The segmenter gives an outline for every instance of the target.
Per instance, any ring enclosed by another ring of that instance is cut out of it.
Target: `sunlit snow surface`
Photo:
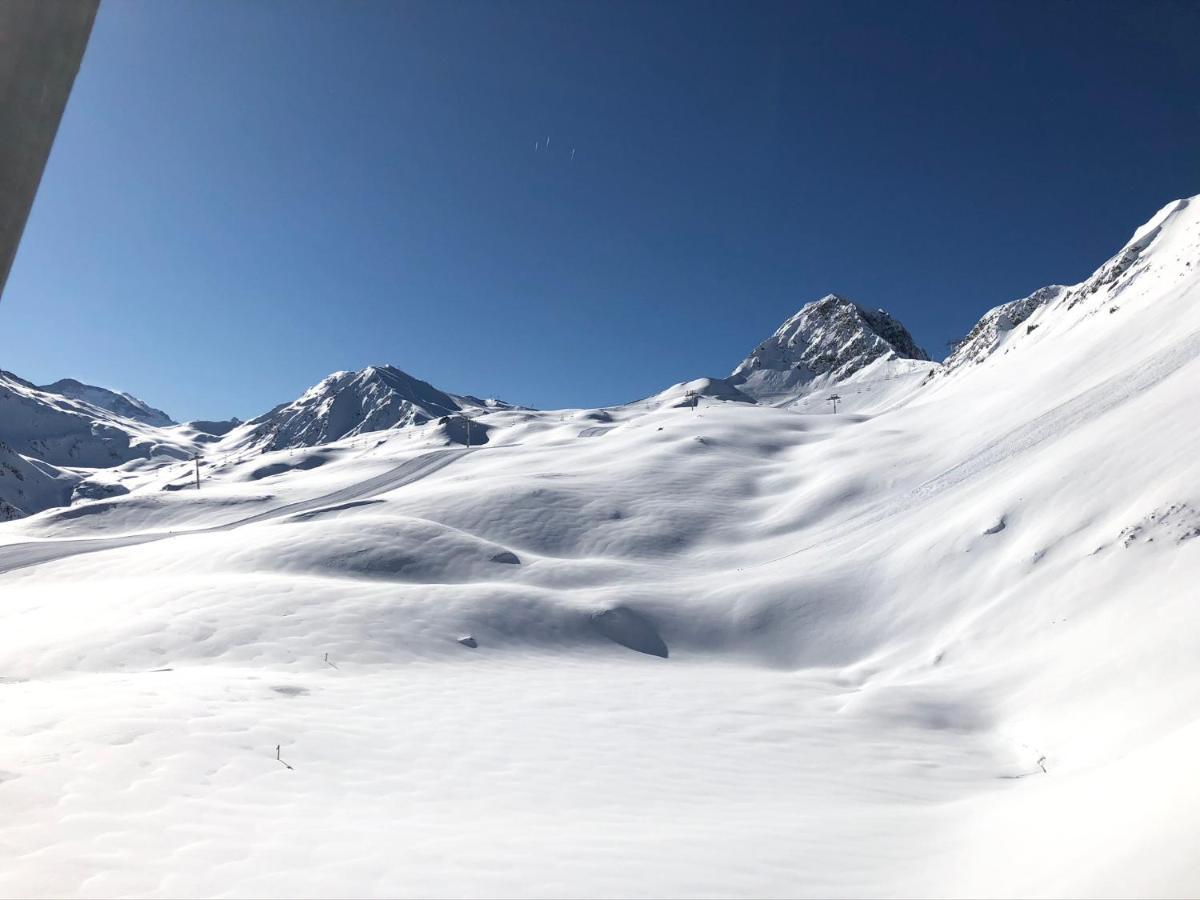
[[[1055,299],[948,374],[911,360],[868,367],[837,388],[845,404],[835,417],[820,394],[780,408],[706,398],[692,411],[670,395],[605,411],[491,411],[487,447],[448,446],[434,423],[313,448],[249,456],[210,450],[201,490],[162,490],[186,482],[188,463],[150,473],[125,496],[58,509],[0,527],[0,893],[6,896],[519,896],[1194,895],[1200,888],[1200,777],[1200,401],[1200,203],[1171,210],[1137,260],[1080,300]]]

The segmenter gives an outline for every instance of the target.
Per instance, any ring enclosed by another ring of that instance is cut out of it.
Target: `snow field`
[[[135,472],[130,493],[0,525],[0,691],[6,715],[0,734],[0,896],[1192,896],[1200,879],[1192,838],[1200,823],[1196,575],[1200,572],[1198,209],[1171,206],[1095,277],[1037,310],[981,363],[930,376],[931,364],[880,359],[836,388],[852,401],[836,416],[805,398],[779,408],[716,398],[726,390],[716,380],[682,383],[647,401],[601,410],[480,412],[490,442],[468,452],[433,424],[302,449],[239,456],[206,469],[200,491],[161,489],[180,473]],[[677,406],[688,390],[709,391],[695,410]]]

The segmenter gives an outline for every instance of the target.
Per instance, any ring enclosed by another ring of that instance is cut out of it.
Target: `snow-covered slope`
[[[119,416],[153,426],[166,427],[176,424],[165,412],[154,408],[128,393],[112,391],[108,389],[82,383],[74,379],[61,379],[51,384],[40,387],[42,391],[60,394],[67,397],[83,401],[91,405],[111,412]]]
[[[777,402],[779,398],[789,399],[808,391],[813,380],[821,379],[824,386],[847,378],[877,360],[911,359],[928,360],[928,355],[918,347],[902,324],[883,310],[871,310],[835,294],[830,294],[804,306],[778,328],[771,338],[761,344],[734,369],[729,381],[744,393],[765,402]]]
[[[737,389],[729,379],[701,378],[676,384],[642,401],[647,407],[652,408],[665,404],[675,407],[693,407],[706,400],[746,403],[755,403],[754,399]]]
[[[717,383],[680,384],[649,401],[598,410],[479,410],[490,443],[470,450],[448,441],[438,419],[325,444],[210,456],[198,491],[137,485],[127,494],[0,525],[0,661],[7,733],[0,745],[2,896],[1194,896],[1199,886],[1200,781],[1192,775],[1200,748],[1197,580],[1200,564],[1200,203],[1174,205],[1138,234],[1136,258],[1111,279],[1112,266],[1035,310],[977,362],[922,382],[932,363],[876,357],[836,383],[839,394],[874,398],[837,416],[821,408],[743,403]],[[679,408],[689,389],[705,396],[696,408]]]
[[[228,442],[231,446],[261,448],[267,450],[312,446],[371,432],[420,425],[432,420],[451,416],[462,418],[464,411],[508,407],[503,402],[449,394],[392,366],[368,366],[357,372],[338,372],[331,374],[291,403],[284,404],[230,431]]]

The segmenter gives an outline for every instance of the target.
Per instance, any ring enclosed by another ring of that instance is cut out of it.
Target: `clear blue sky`
[[[0,366],[40,382],[67,376],[132,391],[180,418],[254,416],[334,371],[388,361],[447,390],[488,394],[535,406],[598,405],[634,399],[686,378],[724,374],[796,308],[832,290],[893,312],[936,357],[987,308],[1050,283],[1082,279],[1167,200],[1200,192],[1200,3],[900,3],[336,2],[104,0],[0,310]]]

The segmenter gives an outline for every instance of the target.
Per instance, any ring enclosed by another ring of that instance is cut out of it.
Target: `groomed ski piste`
[[[135,470],[123,495],[78,502],[0,525],[0,895],[12,897],[455,897],[1194,896],[1200,888],[1200,398],[1200,200],[1165,206],[1094,278],[983,322],[966,350],[944,364],[884,358],[789,401],[739,402],[722,379],[681,384],[647,400],[600,410],[477,409],[486,443],[468,448],[435,419],[312,446],[250,452],[238,428],[207,450],[198,491],[187,459]]]

